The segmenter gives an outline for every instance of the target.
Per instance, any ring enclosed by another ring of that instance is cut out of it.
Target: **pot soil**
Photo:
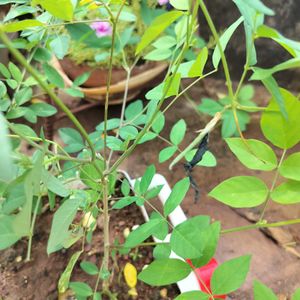
[[[66,87],[72,86],[74,79],[85,72],[91,72],[91,76],[80,89],[84,94],[87,100],[93,102],[98,101],[100,105],[105,103],[106,87],[106,83],[109,71],[98,68],[92,68],[86,65],[76,65],[74,62],[67,58],[59,61],[53,56],[52,61],[53,67],[58,71],[64,80]],[[128,85],[128,95],[127,99],[131,100],[139,94],[141,90],[151,87],[157,79],[157,77],[163,73],[167,66],[167,64],[159,62],[147,62],[147,63],[137,66],[133,69]],[[109,104],[120,104],[123,100],[123,96],[126,86],[126,73],[123,69],[117,68],[112,69],[112,80],[110,88],[110,95]]]
[[[81,244],[75,245],[69,249],[59,251],[47,257],[46,247],[52,220],[53,212],[48,211],[39,217],[37,221],[32,250],[32,261],[27,263],[24,260],[27,249],[27,242],[24,238],[12,247],[2,252],[0,258],[0,299],[11,300],[39,300],[43,299],[52,300],[72,300],[76,299],[69,290],[65,295],[58,295],[57,289],[57,285],[60,275],[64,270],[70,258],[75,251],[80,250]],[[142,247],[137,250],[133,250],[127,255],[121,255],[117,254],[117,264],[111,261],[111,266],[114,265],[113,278],[110,285],[112,292],[116,293],[119,300],[127,300],[132,299],[128,294],[129,289],[125,282],[123,275],[123,268],[127,262],[132,263],[137,269],[140,272],[145,264],[149,264],[152,260],[152,248],[148,247]],[[101,217],[97,221],[97,226],[93,235],[92,244],[86,244],[84,253],[80,257],[73,270],[71,281],[79,281],[87,283],[93,288],[96,281],[96,276],[87,275],[80,267],[80,261],[89,261],[99,265],[103,256],[103,250],[102,246],[103,238],[103,225]],[[144,223],[144,220],[139,209],[135,204],[121,210],[111,210],[110,228],[112,232],[111,241],[115,238],[119,239],[120,243],[124,242],[123,231],[127,228],[131,228],[135,225]],[[137,300],[157,300],[161,299],[170,300],[175,298],[179,293],[176,285],[165,287],[151,287],[139,281],[136,287],[138,294]]]

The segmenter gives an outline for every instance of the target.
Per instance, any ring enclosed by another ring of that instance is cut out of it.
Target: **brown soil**
[[[19,242],[13,247],[2,252],[0,259],[0,300],[53,300],[58,299],[57,284],[60,275],[64,270],[70,258],[74,252],[80,250],[81,245],[75,245],[69,249],[58,252],[47,256],[46,249],[53,213],[49,211],[39,216],[37,223],[36,232],[33,240],[32,257],[32,261],[26,263],[23,259],[25,258],[27,249],[27,242],[23,240]],[[128,289],[123,276],[123,268],[127,262],[132,263],[137,269],[139,273],[145,264],[149,264],[152,260],[152,249],[148,247],[143,247],[133,251],[127,255],[123,255],[117,254],[117,264],[110,262],[114,267],[111,285],[111,291],[121,300],[133,299],[128,294]],[[79,281],[87,283],[93,288],[95,284],[97,276],[92,276],[85,273],[80,267],[80,261],[88,261],[100,265],[103,254],[103,248],[102,244],[103,238],[103,226],[101,216],[97,222],[97,227],[93,235],[92,243],[85,246],[85,251],[80,257],[72,273],[71,281]],[[138,206],[132,205],[122,210],[112,210],[111,217],[111,240],[118,239],[120,243],[124,243],[124,237],[123,233],[126,228],[132,229],[132,226],[145,223]],[[164,288],[153,288],[139,281],[136,288],[138,295],[138,299],[146,300],[149,299],[157,300],[161,299],[172,300],[178,293],[178,288],[174,285]],[[65,295],[61,295],[59,299],[64,300],[70,300],[75,299],[71,291],[67,291]],[[161,293],[167,296],[162,298]]]

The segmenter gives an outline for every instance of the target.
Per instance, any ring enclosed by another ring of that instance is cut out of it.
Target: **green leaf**
[[[155,19],[152,23],[146,30],[143,35],[140,42],[137,47],[136,52],[136,54],[138,54],[144,49],[154,40],[168,27],[175,21],[184,14],[182,13],[184,12],[176,11],[172,11],[165,13],[155,18]]]
[[[88,80],[91,75],[91,72],[85,72],[83,73],[77,77],[76,78],[73,83],[73,84],[77,86],[81,86],[83,84]]]
[[[9,133],[7,128],[5,119],[1,112],[0,113],[0,146],[1,144],[0,151],[0,158],[1,156],[0,165],[0,181],[3,181],[8,182],[12,180],[14,175],[14,166],[12,158],[12,152],[11,145],[10,141],[8,137],[8,133]]]
[[[217,248],[221,230],[221,226],[220,222],[216,222],[212,224],[205,231],[205,239],[204,237],[203,241],[205,244],[203,250],[202,256],[200,258],[191,260],[194,267],[198,268],[204,266],[209,263],[215,254]]]
[[[254,300],[278,300],[277,296],[274,294],[272,290],[260,282],[256,280],[255,279],[253,287],[254,295]]]
[[[156,230],[158,228],[162,225],[165,220],[156,218],[152,218],[148,222],[141,225],[136,229],[129,234],[124,245],[125,248],[132,248],[141,243],[151,236]]]
[[[176,183],[172,190],[171,194],[170,195],[166,201],[164,205],[164,214],[166,217],[173,212],[176,208],[183,200],[190,186],[190,182],[189,178],[184,178]]]
[[[153,50],[146,55],[144,57],[145,60],[154,61],[162,61],[167,59],[172,56],[172,51],[170,49],[164,48],[166,49],[157,49]]]
[[[192,259],[200,258],[203,254],[203,250],[205,246],[206,240],[208,239],[209,223],[209,216],[197,216],[191,218],[176,226],[173,230],[170,241],[172,250],[178,255],[183,258],[187,258]]]
[[[286,90],[280,89],[282,95],[284,99],[285,106],[288,118],[284,118],[279,111],[279,107],[273,97],[270,102],[267,108],[262,114],[260,126],[264,135],[271,143],[280,148],[284,149],[288,149],[296,145],[300,140],[299,120],[300,110],[300,103],[298,99],[292,94]]]
[[[11,78],[11,76],[10,72],[4,64],[0,63],[0,73],[7,79]]]
[[[66,268],[62,274],[61,275],[58,282],[58,290],[60,294],[63,293],[65,293],[68,288],[71,275],[74,267],[80,256],[82,252],[83,251],[78,251],[74,253],[69,261],[69,262]]]
[[[244,282],[249,271],[251,256],[246,255],[227,261],[216,268],[212,276],[211,281],[211,288],[214,295],[221,295],[230,293],[236,290],[241,287]]]
[[[299,56],[300,50],[300,43],[296,41],[287,38],[281,35],[279,32],[272,28],[265,25],[261,25],[257,30],[256,37],[269,38],[273,40],[280,45],[294,57]]]
[[[181,143],[185,135],[186,129],[186,124],[184,120],[182,119],[181,119],[173,126],[171,131],[170,134],[170,139],[173,144],[177,146],[178,145]]]
[[[37,138],[38,137],[34,130],[30,127],[26,125],[22,124],[13,124],[13,129],[16,130],[16,133],[19,134],[25,135],[27,137],[33,137]]]
[[[159,286],[168,285],[179,281],[185,278],[190,274],[191,270],[190,266],[185,262],[181,260],[177,259],[160,259],[153,262],[138,275],[138,279],[150,285],[155,286]]]
[[[60,0],[59,3],[59,8],[58,10],[57,1],[55,0],[33,0],[31,5],[41,5],[43,9],[47,11],[52,15],[60,19],[68,21],[72,21],[74,8],[71,0]]]
[[[30,108],[37,116],[44,117],[48,117],[56,114],[57,113],[57,109],[53,106],[47,103],[41,102],[39,103],[35,103],[31,105],[30,104]]]
[[[168,77],[163,85],[163,92],[166,93],[165,98],[167,98],[173,96],[177,96],[179,91],[181,79],[181,75],[178,73],[176,73],[176,74],[169,77]]]
[[[55,213],[53,219],[49,238],[47,248],[47,253],[50,254],[62,248],[63,243],[69,236],[69,227],[71,224],[81,203],[81,199],[77,198],[70,198],[63,203]]]
[[[151,166],[148,166],[144,174],[141,179],[140,186],[140,193],[142,194],[146,193],[156,172],[155,166],[153,165],[149,165]]]
[[[298,181],[294,181],[290,180],[284,183],[283,183],[275,188],[271,193],[271,198],[276,202],[284,205],[289,204],[291,204],[300,203],[300,182]]]
[[[228,43],[231,37],[240,24],[243,22],[244,18],[242,17],[239,18],[239,19],[234,22],[231,26],[227,28],[220,38],[220,44],[223,51],[225,50]],[[214,68],[217,68],[221,59],[221,56],[220,51],[218,46],[216,45],[215,49],[213,53],[212,59]]]
[[[54,176],[49,172],[45,170],[43,170],[42,175],[42,180],[45,185],[51,191],[57,195],[61,196],[62,197],[66,197],[69,195],[69,191],[65,188],[64,184],[57,178]]]
[[[189,10],[189,0],[171,0],[169,1],[170,3],[175,9],[180,10]]]
[[[10,71],[12,76],[18,83],[21,82],[23,77],[22,74],[21,70],[13,63],[11,62],[10,61],[8,67]]]
[[[155,259],[162,259],[169,258],[169,257],[171,253],[171,249],[170,244],[162,243],[156,246],[153,251],[153,255]]]
[[[238,208],[255,207],[265,202],[268,194],[268,189],[264,182],[258,178],[251,176],[236,176],[238,177],[233,177],[226,180],[221,183],[210,192],[209,195],[214,198],[223,203],[232,207]]]
[[[12,79],[8,79],[7,82],[8,86],[12,89],[16,89],[18,85],[18,82],[17,81]]]
[[[124,196],[128,196],[130,192],[130,185],[127,179],[124,178],[121,185],[121,191]]]
[[[131,120],[136,117],[136,116],[142,112],[143,108],[143,102],[141,100],[137,100],[137,101],[131,103],[126,107],[125,112],[125,117],[127,121]]]
[[[70,153],[78,152],[78,151],[82,150],[85,146],[82,138],[79,132],[76,130],[72,128],[60,128],[59,130],[59,134],[64,143],[68,146],[64,148],[66,149],[65,150]]]
[[[298,288],[293,295],[291,300],[300,300],[300,288]]]
[[[85,272],[90,275],[97,275],[99,271],[97,266],[93,263],[86,261],[82,261],[80,264],[81,269]]]
[[[177,146],[169,146],[169,147],[162,149],[159,154],[159,161],[160,163],[164,162],[169,159],[174,155],[177,150]]]
[[[73,290],[76,295],[76,296],[87,297],[91,296],[93,293],[93,291],[89,285],[83,282],[70,282],[69,287]]]
[[[118,118],[112,118],[107,121],[107,130],[112,130],[118,128],[119,128],[120,124],[120,119]],[[96,128],[96,130],[101,132],[104,131],[104,122],[101,122]]]
[[[63,79],[56,69],[51,66],[47,64],[43,64],[42,66],[46,76],[50,83],[51,83],[60,88],[64,88],[64,81]]]
[[[23,21],[14,22],[6,24],[4,24],[4,31],[7,32],[16,32],[24,30],[30,28],[39,26],[43,26],[45,25],[41,22],[37,20],[21,20]]]
[[[291,154],[287,159],[285,159],[279,168],[279,171],[280,175],[286,178],[294,180],[300,181],[300,171],[299,173],[300,167],[300,152],[299,152]]]
[[[18,241],[22,236],[15,232],[13,228],[14,221],[14,217],[10,216],[0,215],[0,250],[4,250],[4,249],[8,248]]]
[[[48,49],[44,48],[39,48],[41,47],[37,48],[34,54],[33,59],[39,62],[48,62],[50,61],[52,57],[52,54]]]
[[[253,72],[254,72],[250,79],[251,80],[263,80],[271,76],[275,73],[286,70],[289,70],[295,68],[299,68],[300,66],[300,58],[298,57],[294,58],[292,58],[271,68],[266,69],[255,67],[252,68]]]
[[[19,90],[19,91],[15,93],[14,98],[15,96],[15,100],[18,105],[22,105],[32,99],[32,88],[28,87],[26,87]]]
[[[210,295],[205,293],[201,291],[188,291],[190,292],[185,292],[176,297],[174,300],[208,300],[210,299]]]
[[[165,118],[164,114],[160,111],[159,111],[157,116],[154,121],[152,127],[153,131],[158,134],[161,132],[164,127],[165,123]]]
[[[207,98],[203,98],[201,104],[198,106],[198,110],[201,112],[209,114],[210,116],[214,116],[215,114],[216,113],[222,111],[223,107],[218,101]]]
[[[149,200],[158,196],[164,185],[159,185],[157,186],[156,186],[153,188],[147,191],[147,193],[145,195],[145,199],[148,200]]]
[[[273,16],[275,15],[275,13],[274,11],[263,4],[262,1],[258,0],[243,0],[244,2],[252,8],[256,10],[256,11],[266,15]]]
[[[70,37],[68,35],[64,35],[60,34],[54,39],[50,42],[50,47],[51,49],[58,59],[63,59],[68,52],[69,48],[70,41]]]
[[[206,151],[203,156],[203,157],[201,161],[197,163],[197,166],[214,167],[218,164],[217,163],[215,156],[209,151]],[[194,149],[190,151],[185,155],[185,159],[188,161],[191,161],[193,158],[197,150],[198,149]]]
[[[171,36],[167,35],[169,36],[164,36],[156,40],[153,44],[154,47],[160,49],[170,48],[176,45],[177,43],[176,39],[172,36]]]
[[[192,78],[195,77],[199,77],[203,75],[203,71],[208,58],[208,51],[207,47],[204,47],[200,52],[198,55],[196,60],[191,67],[188,73],[188,76]]]
[[[138,134],[138,129],[137,131],[136,127],[129,125],[126,126],[122,127],[121,128],[119,132],[120,132],[120,137],[124,140],[131,140],[135,139],[135,138]]]
[[[270,171],[275,169],[277,165],[277,159],[275,154],[271,147],[264,143],[258,140],[253,139],[249,139],[243,140],[240,138],[227,138],[225,140],[230,149],[240,161],[245,166],[250,169],[259,170]]]
[[[283,97],[279,87],[274,77],[272,76],[269,77],[264,79],[263,78],[262,82],[266,88],[272,96],[276,101],[282,114],[285,118],[286,119],[288,119]]]
[[[130,197],[132,196],[127,196],[123,198],[122,198],[115,203],[112,207],[114,209],[121,209],[132,204],[133,203],[139,200],[139,197],[134,197],[136,196]]]
[[[247,84],[240,89],[238,96],[239,101],[243,103],[246,102],[250,101],[254,96],[255,92],[253,85]]]
[[[102,161],[98,160],[97,161],[85,165],[81,168],[80,173],[80,178],[83,182],[83,183],[94,190],[98,191],[102,191],[102,184],[100,183],[101,175],[103,174],[99,174],[98,170],[102,171],[104,170],[104,166]]]

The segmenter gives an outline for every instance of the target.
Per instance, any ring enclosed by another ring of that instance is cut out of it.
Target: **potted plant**
[[[146,58],[135,56],[135,48],[147,26],[151,23],[154,18],[164,12],[163,6],[155,1],[149,0],[140,1],[134,0],[130,1],[128,6],[124,7],[124,11],[120,14],[117,29],[119,33],[116,37],[115,47],[111,48],[112,40],[112,26],[108,20],[107,22],[108,14],[105,7],[96,2],[87,0],[85,1],[80,1],[80,5],[77,11],[74,15],[75,20],[75,24],[70,24],[65,27],[66,38],[69,42],[69,49],[64,57],[53,58],[52,62],[63,78],[67,86],[71,86],[76,78],[84,74],[89,74],[88,78],[82,85],[80,89],[88,99],[103,102],[106,93],[109,65],[111,63],[113,67],[110,85],[110,104],[122,102],[124,91],[128,88],[128,101],[135,96],[143,89],[149,87],[165,69],[167,65],[162,60],[169,58],[170,55],[161,58],[153,56]],[[108,59],[111,53],[113,54],[111,62]]]

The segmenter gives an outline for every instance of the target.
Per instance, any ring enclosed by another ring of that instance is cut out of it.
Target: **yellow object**
[[[135,287],[137,283],[137,271],[135,267],[135,266],[130,263],[126,263],[124,270],[124,274],[125,280],[127,284],[130,288],[135,288]]]
[[[92,3],[88,5],[88,9],[90,10],[94,10],[98,8],[98,5],[96,3]]]
[[[82,6],[88,4],[89,4],[94,1],[92,0],[81,0],[79,4]]]
[[[94,225],[92,229],[94,231],[96,228],[96,219],[93,217],[92,212],[88,212],[84,215],[82,223],[83,227],[88,228],[86,229],[90,228],[93,223],[94,223]]]

